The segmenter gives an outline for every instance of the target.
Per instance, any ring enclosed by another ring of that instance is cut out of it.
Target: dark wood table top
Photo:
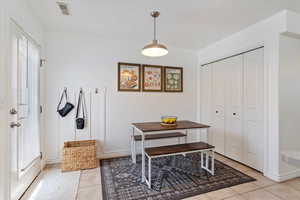
[[[194,122],[185,120],[181,120],[183,121],[177,121],[177,126],[167,127],[160,124],[162,122],[152,122],[136,123],[131,124],[143,132],[147,132],[164,131],[172,130],[189,129],[194,129],[209,128],[210,126]]]
[[[208,149],[212,149],[215,147],[213,146],[203,142],[194,142],[196,143],[179,144],[166,146],[147,148],[145,148],[145,152],[150,156],[156,156],[173,154],[180,153],[186,153],[196,151],[204,150]]]

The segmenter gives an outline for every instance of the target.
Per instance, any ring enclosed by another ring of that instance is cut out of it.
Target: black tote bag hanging
[[[85,112],[83,97],[83,93],[81,89],[79,94],[77,107],[76,118],[76,128],[79,129],[84,129],[85,125]],[[79,117],[80,113],[81,110],[82,112],[82,117]]]
[[[74,105],[69,102],[68,101],[67,88],[65,88],[61,96],[59,103],[57,107],[57,111],[61,117],[64,117],[69,114],[74,107]],[[62,101],[65,97],[66,102],[64,106],[61,108],[60,109],[62,102]]]

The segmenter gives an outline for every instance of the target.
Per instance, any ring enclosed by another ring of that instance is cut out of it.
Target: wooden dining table
[[[165,126],[161,125],[161,122],[148,122],[136,123],[132,123],[132,138],[134,138],[136,132],[140,133],[141,138],[141,142],[142,164],[142,182],[145,182],[145,137],[146,135],[150,135],[158,132],[163,132],[161,133],[159,134],[166,134],[170,131],[175,130],[182,130],[186,132],[184,133],[188,136],[189,132],[188,130],[199,129],[206,129],[206,132],[208,136],[210,126],[195,122],[186,120],[176,121],[176,126]],[[132,156],[132,160],[135,164],[136,162],[136,152],[134,152]]]

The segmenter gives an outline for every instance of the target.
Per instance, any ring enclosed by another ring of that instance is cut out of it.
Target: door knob
[[[236,115],[236,113],[233,113],[233,115]]]
[[[11,128],[20,127],[22,125],[18,122],[12,122],[10,125]]]

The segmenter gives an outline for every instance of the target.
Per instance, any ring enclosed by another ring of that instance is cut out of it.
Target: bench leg
[[[214,167],[215,169],[214,162],[214,151],[204,151],[206,152],[201,152],[201,168],[204,169],[212,175],[214,175]],[[205,154],[205,158],[204,160],[204,156]]]

